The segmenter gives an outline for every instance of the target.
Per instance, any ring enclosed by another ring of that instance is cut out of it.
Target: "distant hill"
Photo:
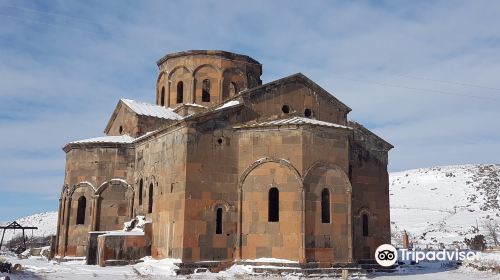
[[[44,212],[16,219],[19,224],[23,226],[34,226],[39,228],[36,230],[26,230],[24,233],[30,237],[32,236],[42,237],[50,235],[55,235],[57,230],[57,224],[58,212]],[[14,232],[11,230],[7,230],[5,233],[4,241],[8,241],[14,236]],[[0,223],[2,225],[6,225],[13,221],[8,221]],[[21,230],[16,230],[15,235],[21,234]],[[1,230],[0,235],[1,237]]]
[[[390,198],[391,216],[393,235],[400,234],[404,229],[412,236],[418,245],[424,247],[428,244],[450,244],[454,242],[463,242],[464,238],[476,235],[474,227],[479,226],[480,233],[485,233],[483,223],[486,219],[494,219],[500,222],[499,192],[500,188],[500,165],[462,165],[415,169],[390,174]],[[399,237],[393,236],[393,243],[398,243]]]

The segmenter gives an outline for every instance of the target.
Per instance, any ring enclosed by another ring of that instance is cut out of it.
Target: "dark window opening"
[[[221,138],[220,137],[217,141],[217,142],[220,146],[223,142],[223,139]]]
[[[237,91],[237,86],[234,82],[230,82],[229,87],[229,92],[230,96],[232,96],[236,95],[236,94],[238,90]]]
[[[176,102],[179,103],[183,103],[183,82],[181,81],[177,83],[177,93]]]
[[[286,114],[288,114],[290,111],[290,107],[287,105],[283,105],[282,108],[282,112]]]
[[[307,117],[311,117],[312,115],[312,110],[308,108],[307,107],[304,111],[304,116]]]
[[[362,219],[362,226],[363,236],[367,237],[369,233],[368,230],[368,216],[367,214],[363,214]]]
[[[160,99],[160,103],[162,107],[163,106],[165,105],[165,89],[166,88],[162,87]]]
[[[202,102],[210,102],[210,80],[208,79],[204,79],[202,83]]]
[[[122,134],[123,132],[123,126],[119,126],[119,133]]]
[[[322,192],[321,195],[321,217],[322,223],[330,223],[330,195],[329,190],[325,188]]]
[[[148,213],[152,213],[153,209],[153,184],[151,183],[149,187],[149,192],[148,209]]]
[[[269,190],[268,205],[268,221],[271,222],[278,222],[279,220],[279,193],[278,188],[274,187]]]
[[[139,190],[138,197],[139,205],[142,205],[143,195],[143,181],[141,178],[139,185]]]
[[[222,218],[223,212],[222,208],[217,208],[216,215],[216,234],[222,234]]]
[[[81,225],[85,224],[85,220],[86,204],[86,198],[83,196],[81,196],[78,200],[77,216],[76,223],[77,225]]]

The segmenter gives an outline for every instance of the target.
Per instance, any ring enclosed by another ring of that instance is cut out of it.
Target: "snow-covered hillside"
[[[34,226],[39,228],[33,231],[33,236],[38,237],[44,237],[50,235],[55,235],[57,228],[57,212],[44,212],[20,218],[15,220],[22,226]],[[5,236],[4,240],[10,240],[14,235],[14,231],[10,230],[5,231]],[[32,233],[32,230],[26,230],[25,234],[31,237]],[[8,221],[0,223],[2,225],[8,225],[11,221]],[[15,235],[21,234],[21,230],[16,230]]]
[[[481,234],[485,233],[483,223],[488,219],[500,220],[499,194],[500,190],[500,165],[458,165],[429,168],[424,168],[393,173],[390,174],[390,197],[393,234],[406,230],[416,245],[423,247],[429,244],[438,245],[442,243],[448,245],[454,242],[463,242],[464,238],[474,236],[474,227],[478,226]],[[397,244],[399,237],[392,241]]]

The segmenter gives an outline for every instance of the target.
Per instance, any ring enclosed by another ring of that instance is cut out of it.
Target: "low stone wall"
[[[97,237],[98,243],[97,258],[99,266],[106,266],[107,264],[116,265],[115,263],[125,263],[123,264],[134,262],[146,256],[150,255],[151,247],[144,233],[142,232],[110,232]]]
[[[95,231],[93,232],[89,232],[88,247],[87,245],[86,264],[89,265],[96,265],[98,260],[97,261],[98,243],[98,238],[99,236],[110,232],[108,231]]]

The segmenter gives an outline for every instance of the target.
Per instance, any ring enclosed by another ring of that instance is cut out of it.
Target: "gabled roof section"
[[[169,120],[180,120],[184,118],[176,113],[171,109],[153,104],[141,102],[129,99],[122,98],[119,101],[104,131],[106,133],[108,133],[111,127],[113,122],[117,115],[121,106],[125,106],[132,110],[135,113],[140,116],[152,117],[157,118]]]
[[[235,99],[239,97],[244,96],[256,94],[261,94],[266,92],[274,88],[290,83],[294,82],[298,82],[311,89],[315,92],[334,104],[340,106],[348,112],[352,111],[352,109],[331,94],[316,83],[300,72],[271,82],[270,82],[257,87],[245,90],[236,95],[230,99]]]
[[[300,117],[290,117],[292,118],[281,119],[263,122],[257,123],[251,123],[235,126],[236,129],[243,128],[271,127],[276,126],[301,125],[305,125],[318,126],[338,128],[343,129],[352,130],[352,128],[346,126],[318,120],[308,118]]]
[[[183,117],[174,112],[169,108],[164,107],[153,104],[141,102],[133,100],[127,99],[120,99],[121,103],[122,102],[139,115],[166,119],[173,120],[179,120]]]

